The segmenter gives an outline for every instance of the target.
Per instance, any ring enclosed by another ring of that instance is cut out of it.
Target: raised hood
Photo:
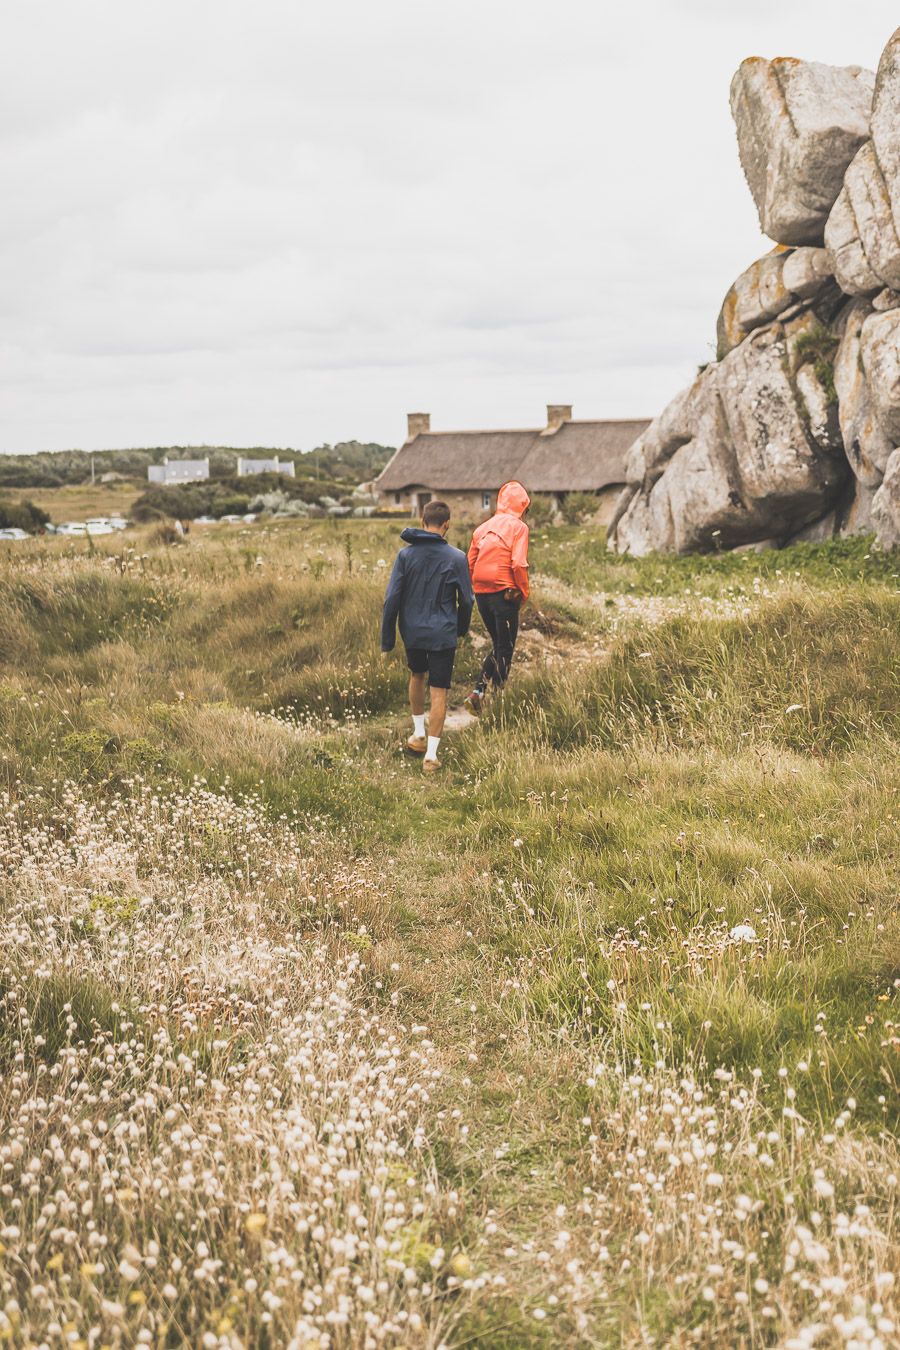
[[[530,498],[522,484],[515,480],[511,480],[503,485],[499,491],[497,501],[497,512],[506,512],[521,517],[530,504]]]

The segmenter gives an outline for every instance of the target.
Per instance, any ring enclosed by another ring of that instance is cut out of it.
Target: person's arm
[[[529,528],[523,521],[520,530],[517,531],[511,547],[511,567],[515,587],[522,593],[523,603],[528,599],[529,593],[528,558]]]
[[[473,533],[467,557],[470,576],[473,574],[475,565],[477,560],[480,549],[479,539],[478,541],[477,533]]]
[[[396,557],[387,589],[383,609],[381,631],[381,652],[389,652],[393,650],[396,642],[396,626],[402,600],[404,576],[404,549]]]
[[[459,559],[457,581],[458,585],[457,608],[457,628],[459,637],[465,636],[469,629],[474,603],[474,593],[467,559],[463,556]]]

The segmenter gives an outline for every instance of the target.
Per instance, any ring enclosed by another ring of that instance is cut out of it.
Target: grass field
[[[0,1341],[22,1346],[436,1347],[895,1346],[898,1342],[898,883],[900,696],[898,560],[855,540],[772,553],[639,561],[610,557],[590,529],[533,532],[534,594],[511,687],[475,728],[445,737],[439,781],[403,757],[405,668],[377,651],[377,620],[397,525],[321,521],[193,531],[186,545],[163,547],[152,530],[96,540],[39,540],[0,551],[0,1164]],[[460,697],[483,649],[477,627],[457,658]]]
[[[6,494],[16,500],[26,497],[49,514],[52,523],[58,524],[70,521],[84,521],[89,518],[119,514],[127,518],[134,502],[143,490],[143,486],[127,482],[94,485],[89,483],[53,488],[12,489]]]

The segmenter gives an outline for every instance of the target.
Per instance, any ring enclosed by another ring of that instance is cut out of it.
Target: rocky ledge
[[[709,550],[873,531],[884,548],[900,544],[900,31],[887,43],[876,75],[857,67],[836,68],[784,58],[745,60],[732,80],[731,101],[741,162],[765,232],[776,246],[738,277],[723,301],[717,324],[717,357],[658,417],[629,451],[625,489],[609,526],[609,546],[620,552]]]

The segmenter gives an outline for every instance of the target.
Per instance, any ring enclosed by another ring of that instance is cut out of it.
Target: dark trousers
[[[514,601],[506,599],[502,592],[484,594],[476,593],[476,600],[479,612],[492,642],[492,649],[486,658],[475,687],[483,691],[489,681],[498,689],[505,684],[508,677],[518,632],[519,614],[519,605]]]

